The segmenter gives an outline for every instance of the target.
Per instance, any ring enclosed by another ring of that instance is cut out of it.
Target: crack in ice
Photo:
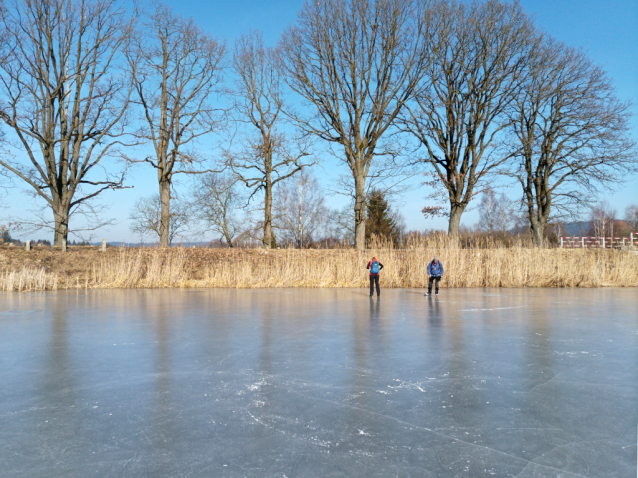
[[[526,467],[530,464],[556,471],[563,473],[567,473],[574,476],[584,478],[589,478],[585,475],[583,475],[531,461],[490,447],[473,443],[451,436],[446,435],[429,428],[413,424],[392,416],[383,414],[359,407],[317,397],[312,397],[296,391],[290,389],[290,391],[306,398],[319,400],[336,405],[357,410],[388,419],[393,420],[397,422],[414,428],[421,429],[450,440],[477,448],[483,449],[525,462],[527,463]]]

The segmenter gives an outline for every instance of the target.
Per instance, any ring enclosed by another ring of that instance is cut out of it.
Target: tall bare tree
[[[366,178],[376,157],[396,154],[395,142],[387,141],[397,115],[412,95],[423,74],[428,55],[425,39],[430,35],[430,28],[428,3],[409,0],[307,0],[298,16],[298,24],[285,32],[281,44],[282,59],[289,86],[311,107],[312,114],[305,118],[295,114],[298,122],[305,131],[344,149],[342,160],[353,174],[355,194],[354,209],[356,248],[365,249],[365,220]]]
[[[272,219],[273,189],[277,183],[290,177],[299,172],[304,167],[313,164],[308,160],[310,155],[309,142],[302,138],[288,138],[284,132],[285,125],[283,90],[284,83],[277,66],[275,51],[264,46],[262,36],[259,32],[252,32],[236,41],[233,61],[234,69],[237,75],[235,117],[237,123],[245,125],[240,130],[241,139],[238,146],[229,149],[226,154],[229,163],[239,178],[252,191],[250,199],[258,192],[264,191],[263,243],[265,248],[271,248],[273,244]]]
[[[3,41],[0,56],[0,119],[9,133],[7,138],[19,151],[12,159],[0,158],[0,165],[31,187],[36,195],[44,200],[53,213],[54,244],[60,245],[68,236],[70,214],[90,205],[90,201],[104,191],[123,187],[124,169],[113,175],[103,164],[103,160],[113,154],[127,127],[126,112],[131,92],[131,83],[118,67],[123,49],[129,37],[131,20],[116,0],[15,0],[2,6],[0,16]]]
[[[497,151],[498,140],[509,123],[505,113],[519,88],[534,38],[532,24],[518,3],[507,3],[496,0],[483,2],[461,3],[454,0],[445,0],[439,5],[437,29],[428,38],[428,48],[432,55],[432,61],[426,64],[426,72],[414,102],[405,110],[404,127],[414,135],[422,145],[425,155],[421,162],[428,167],[436,185],[446,194],[449,205],[449,235],[458,236],[461,217],[473,197],[479,192],[477,185],[507,160],[508,156]],[[423,210],[425,214],[439,212],[435,206]]]
[[[167,5],[155,1],[147,14],[143,27],[137,31],[128,53],[134,80],[137,103],[142,111],[142,127],[138,134],[140,138],[152,142],[154,153],[142,159],[128,158],[132,162],[145,162],[151,164],[157,173],[161,203],[160,247],[169,247],[171,187],[174,175],[180,173],[201,173],[209,171],[201,166],[204,160],[194,149],[196,141],[203,136],[215,130],[220,125],[219,111],[211,103],[212,98],[218,91],[224,64],[225,46],[199,29],[192,19],[185,19],[173,13]]]
[[[637,165],[635,144],[629,137],[629,103],[620,101],[616,96],[612,83],[603,70],[591,62],[584,53],[547,39],[538,49],[530,66],[528,76],[512,110],[516,158],[514,175],[523,188],[523,199],[536,245],[543,246],[545,229],[551,214],[576,212],[579,206],[588,204],[599,186],[608,185],[622,178],[622,174],[635,169]]]

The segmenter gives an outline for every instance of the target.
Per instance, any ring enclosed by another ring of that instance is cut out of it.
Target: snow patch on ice
[[[483,308],[463,309],[459,311],[483,311],[504,310],[511,309],[526,308],[527,306],[528,305],[523,305],[521,306],[504,307],[494,308]]]
[[[417,390],[423,393],[427,392],[423,387],[423,382],[414,382],[406,381],[398,379],[393,379],[394,382],[399,382],[395,385],[387,385],[388,391],[377,390],[377,392],[385,394],[393,393],[403,389],[408,390]],[[427,378],[431,381],[432,379]]]
[[[247,386],[248,390],[253,391],[257,391],[261,390],[261,387],[268,384],[267,383],[264,379],[261,379],[261,380],[253,384]]]

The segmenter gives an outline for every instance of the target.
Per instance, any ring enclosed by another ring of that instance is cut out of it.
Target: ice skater
[[[433,260],[429,263],[427,267],[428,281],[428,290],[425,296],[430,296],[432,292],[432,287],[433,281],[435,284],[435,293],[438,297],[439,289],[439,283],[444,273],[444,269],[442,264],[437,256],[434,256]]]
[[[367,269],[370,270],[369,278],[370,280],[370,297],[373,297],[374,293],[374,286],[376,286],[377,297],[380,297],[380,293],[379,276],[380,271],[385,266],[378,261],[376,257],[373,257],[371,261],[367,265]]]

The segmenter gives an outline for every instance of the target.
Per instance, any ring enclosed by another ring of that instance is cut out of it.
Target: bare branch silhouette
[[[241,131],[242,138],[236,146],[228,148],[226,152],[227,162],[238,177],[251,191],[249,199],[262,190],[264,197],[263,246],[270,249],[274,244],[272,228],[272,213],[273,189],[277,183],[291,177],[312,164],[309,139],[298,136],[290,139],[282,130],[286,125],[285,118],[282,112],[284,107],[282,88],[284,84],[276,63],[275,51],[264,47],[260,32],[252,32],[248,35],[241,37],[236,43],[233,64],[238,77],[235,94],[237,98],[235,109],[237,122],[247,125]]]
[[[428,58],[425,39],[430,35],[429,11],[428,3],[409,0],[319,0],[306,2],[298,15],[298,25],[288,30],[284,35],[280,46],[282,62],[290,88],[301,96],[313,113],[307,117],[291,112],[289,113],[307,133],[344,148],[341,160],[349,167],[354,179],[355,200],[354,205],[355,243],[358,248],[365,248],[365,211],[366,181],[375,158],[394,153],[394,143],[387,141],[398,114],[411,97],[425,70],[424,66]]]
[[[159,229],[161,247],[168,247],[170,242],[170,206],[173,175],[181,173],[204,173],[212,171],[202,166],[205,160],[195,149],[195,143],[203,136],[217,130],[221,124],[220,109],[211,106],[211,97],[220,92],[219,84],[224,67],[225,46],[199,29],[193,20],[174,15],[168,6],[154,1],[143,25],[136,33],[127,54],[133,75],[135,88],[135,102],[141,111],[143,125],[137,133],[138,137],[152,143],[155,155],[142,158],[127,157],[130,162],[149,163],[156,171],[162,208]]]
[[[536,244],[542,247],[548,220],[559,211],[575,212],[590,202],[598,187],[614,184],[638,166],[636,146],[629,136],[630,104],[618,99],[611,81],[602,69],[592,63],[585,54],[548,38],[536,51],[525,82],[511,110],[514,163],[511,174],[521,185],[523,193],[522,200]]]
[[[15,0],[1,7],[0,16],[3,38],[0,56],[0,118],[11,135],[10,142],[21,153],[12,157],[0,157],[0,165],[31,188],[39,198],[43,199],[54,215],[54,245],[67,239],[72,209],[89,203],[105,190],[122,188],[126,169],[110,174],[101,165],[104,159],[115,154],[128,125],[126,112],[132,88],[130,80],[119,68],[122,51],[128,41],[132,19],[126,16],[124,8],[114,0]]]
[[[511,4],[490,0],[484,3],[475,2],[467,4],[450,0],[441,2],[437,11],[437,27],[428,39],[428,48],[432,53],[432,61],[426,65],[427,70],[415,99],[403,113],[403,129],[412,133],[420,142],[425,153],[420,163],[428,168],[428,174],[442,185],[449,203],[449,235],[458,235],[461,216],[474,196],[480,192],[480,183],[509,159],[498,146],[509,122],[505,112],[519,89],[533,40],[533,25],[518,3]]]

